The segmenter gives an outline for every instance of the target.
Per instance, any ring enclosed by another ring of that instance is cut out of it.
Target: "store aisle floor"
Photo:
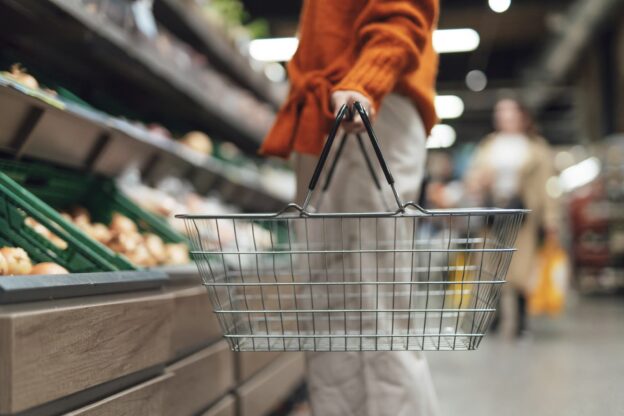
[[[477,352],[431,353],[427,354],[443,410],[443,416],[537,416],[564,415],[568,416],[613,415],[624,415],[624,396],[621,391],[624,381],[624,298],[580,298],[573,302],[565,316],[555,321],[546,319],[534,320],[531,324],[531,335],[527,338],[515,343],[493,336],[485,338]]]

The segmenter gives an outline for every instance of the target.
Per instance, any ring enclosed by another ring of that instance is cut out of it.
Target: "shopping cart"
[[[360,103],[353,106],[362,117],[374,152],[397,205],[396,211],[357,213],[316,213],[311,207],[312,196],[330,153],[333,161],[327,172],[322,190],[327,189],[346,138],[335,152],[330,152],[341,122],[350,113],[346,105],[341,108],[324,147],[309,185],[307,196],[302,206],[292,203],[280,212],[271,214],[199,215],[178,215],[185,221],[192,243],[192,253],[225,336],[234,351],[302,351],[455,350],[472,350],[477,348],[496,310],[497,302],[514,249],[514,242],[526,210],[482,209],[426,210],[412,202],[402,203],[366,113]],[[382,189],[361,139],[358,135],[358,140],[376,187]]]

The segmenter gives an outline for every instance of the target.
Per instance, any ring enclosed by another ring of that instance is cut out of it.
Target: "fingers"
[[[352,120],[345,120],[342,125],[342,127],[346,132],[353,133],[363,132],[365,128],[364,124],[359,114],[352,105],[356,102],[359,102],[367,113],[370,119],[373,120],[375,115],[374,109],[371,103],[366,96],[356,91],[337,91],[332,94],[332,104],[334,111],[334,115],[337,117],[339,110],[343,105],[347,105],[352,110],[353,118]]]

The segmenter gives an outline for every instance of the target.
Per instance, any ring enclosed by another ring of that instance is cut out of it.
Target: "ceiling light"
[[[464,110],[464,104],[461,98],[457,96],[451,95],[443,95],[435,97],[435,107],[437,116],[441,119],[450,119],[459,118],[463,114]]]
[[[475,50],[479,46],[480,40],[479,34],[475,30],[468,28],[461,29],[452,29],[436,30],[433,34],[433,48],[439,53],[447,53],[466,52]]]
[[[511,4],[511,0],[489,0],[488,3],[491,10],[497,13],[502,13],[508,10]]]
[[[252,58],[259,61],[268,62],[285,62],[290,60],[296,51],[298,44],[298,39],[294,37],[287,38],[272,38],[252,40],[249,45],[249,52]]]
[[[560,185],[563,190],[568,192],[576,188],[580,187],[589,183],[596,179],[600,173],[601,165],[599,160],[595,157],[590,157],[577,164],[574,165],[567,168],[562,171],[559,177]]]
[[[452,146],[456,139],[456,134],[455,130],[451,126],[444,124],[439,124],[434,126],[430,135],[427,141],[427,148],[430,149],[448,148]]]
[[[483,91],[487,86],[487,82],[488,82],[486,74],[480,70],[471,70],[466,76],[465,82],[467,86],[471,91],[478,92]]]
[[[252,40],[249,44],[249,52],[252,58],[258,61],[267,62],[286,62],[290,60],[296,51],[299,42],[297,38],[293,37],[287,37],[283,38],[269,38]],[[433,41],[434,49],[439,53],[446,53],[465,52],[474,50],[479,46],[480,40],[479,34],[473,29],[466,28],[464,29],[452,29],[436,30],[433,35]]]
[[[283,66],[279,63],[275,62],[267,63],[264,69],[264,72],[268,79],[274,82],[283,82],[286,78],[286,72]]]

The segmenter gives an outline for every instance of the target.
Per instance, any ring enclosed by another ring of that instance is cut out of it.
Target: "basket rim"
[[[285,208],[280,211],[271,213],[240,213],[207,215],[205,214],[176,214],[174,218],[195,220],[198,219],[285,219],[316,218],[401,218],[447,216],[478,216],[501,215],[528,214],[532,211],[528,209],[508,209],[492,207],[488,208],[471,208],[439,209],[427,210],[422,208],[413,202],[408,202],[402,205],[402,209],[398,209],[394,212],[390,211],[385,212],[337,213],[325,213],[307,212],[300,205],[293,203],[288,204]],[[405,208],[413,208],[409,212]]]

